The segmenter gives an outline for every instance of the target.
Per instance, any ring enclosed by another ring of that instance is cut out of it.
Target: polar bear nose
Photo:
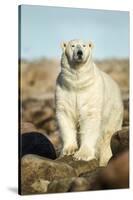
[[[83,54],[82,50],[78,50],[77,53],[78,56],[82,56]]]

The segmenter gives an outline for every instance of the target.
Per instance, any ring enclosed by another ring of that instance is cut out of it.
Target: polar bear
[[[84,42],[81,40],[76,39],[68,42],[63,42],[62,45],[61,71],[57,77],[55,98],[56,110],[56,115],[63,143],[62,155],[73,155],[74,159],[88,161],[94,159],[98,160],[100,166],[105,166],[111,157],[112,155],[110,147],[110,142],[112,134],[117,131],[121,129],[122,125],[123,115],[123,105],[119,87],[111,77],[104,72],[99,69],[94,63],[92,57],[92,50],[94,46],[92,42]]]

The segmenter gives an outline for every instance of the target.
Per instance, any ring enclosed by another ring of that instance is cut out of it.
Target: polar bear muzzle
[[[83,47],[81,45],[77,44],[74,49],[73,52],[73,60],[78,63],[79,63],[83,62],[84,58],[85,54],[84,56],[85,53]]]

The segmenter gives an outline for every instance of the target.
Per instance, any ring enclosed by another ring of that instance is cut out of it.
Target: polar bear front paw
[[[71,145],[64,146],[63,150],[62,151],[62,156],[68,155],[72,155],[77,151],[78,147],[78,145],[76,144],[69,144]]]
[[[95,155],[93,150],[89,150],[91,149],[85,147],[81,147],[74,155],[74,159],[77,160],[81,160],[88,161],[94,159],[95,159]]]

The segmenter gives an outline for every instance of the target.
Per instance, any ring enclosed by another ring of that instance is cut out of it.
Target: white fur
[[[63,146],[62,155],[69,155],[74,154],[74,158],[78,160],[82,159],[87,161],[95,158],[99,160],[101,166],[106,165],[111,156],[110,141],[112,134],[116,131],[121,129],[122,122],[123,116],[123,106],[119,88],[115,82],[105,73],[100,70],[92,61],[92,46],[87,43],[85,48],[82,48],[84,54],[84,62],[72,64],[71,63],[73,59],[73,54],[74,50],[72,50],[71,44],[77,45],[78,44],[82,45],[84,43],[79,40],[73,40],[63,46],[63,51],[61,63],[61,71],[57,79],[56,90],[56,114],[63,142]]]

